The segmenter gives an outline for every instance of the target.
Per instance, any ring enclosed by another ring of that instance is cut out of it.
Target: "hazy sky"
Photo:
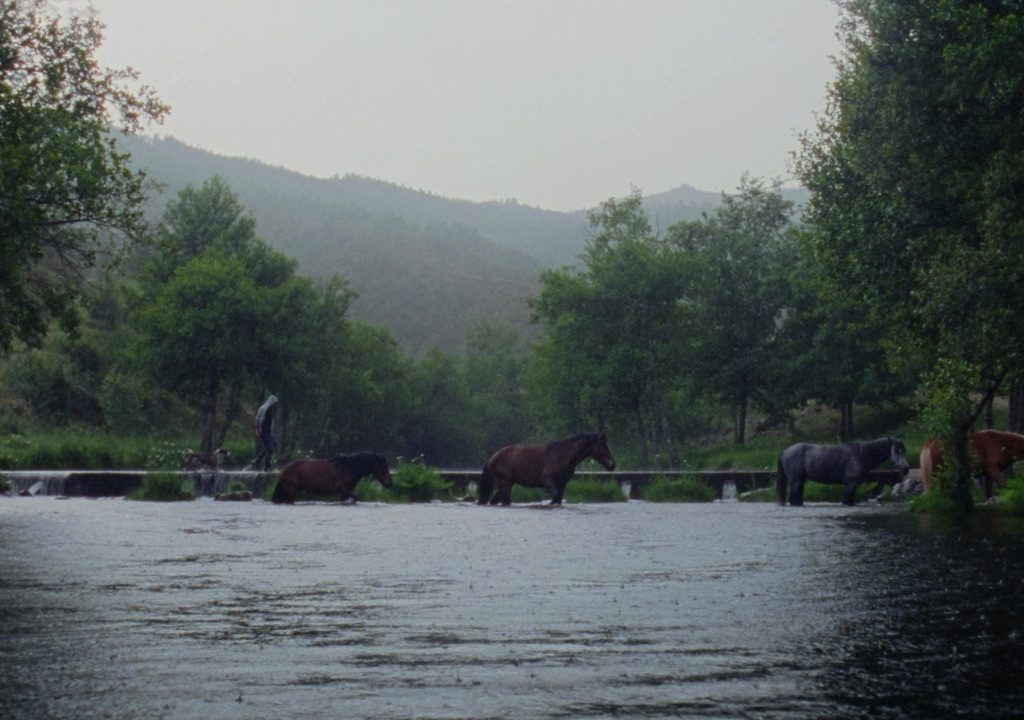
[[[474,200],[515,199],[522,203],[559,210],[581,209],[638,188],[648,195],[686,184],[713,191],[735,189],[743,173],[766,178],[786,178],[799,133],[812,126],[832,74],[837,10],[828,0],[91,0],[107,30],[100,62],[111,67],[133,66],[172,108],[170,119],[154,131],[219,154],[248,157],[320,177],[356,173],[447,196]]]

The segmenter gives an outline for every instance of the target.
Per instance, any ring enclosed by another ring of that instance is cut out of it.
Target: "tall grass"
[[[643,499],[650,502],[710,502],[716,499],[715,490],[707,484],[695,477],[685,476],[677,478],[670,478],[663,476],[655,476],[643,489]]]
[[[174,501],[195,500],[195,494],[194,483],[190,476],[173,473],[148,473],[144,478],[140,487],[134,490],[126,496],[126,500],[161,501]]]

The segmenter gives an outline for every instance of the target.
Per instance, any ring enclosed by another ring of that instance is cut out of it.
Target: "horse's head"
[[[385,488],[389,488],[393,485],[387,462],[383,455],[374,454],[371,471],[376,480]]]
[[[607,470],[611,471],[615,469],[616,463],[608,445],[606,433],[602,431],[596,435],[592,445],[591,456]]]
[[[899,472],[901,478],[905,478],[909,473],[910,467],[906,455],[906,449],[904,443],[898,439],[890,438],[890,460]]]

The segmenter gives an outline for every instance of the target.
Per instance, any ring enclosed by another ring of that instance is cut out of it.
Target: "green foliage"
[[[1019,139],[1024,133],[1024,75],[1020,71],[1020,47],[1024,39],[1024,14],[1012,3],[970,3],[849,0],[843,4],[844,21],[840,26],[845,47],[826,111],[815,134],[806,138],[796,170],[813,194],[805,216],[815,229],[807,235],[807,252],[820,271],[827,292],[885,331],[882,339],[892,366],[935,368],[927,401],[938,405],[928,410],[961,456],[952,500],[969,510],[964,437],[973,420],[968,394],[981,387],[987,395],[1010,372],[1018,372],[1022,363],[1024,295],[1005,290],[1024,284],[1024,210],[1018,196],[1024,169]],[[942,389],[952,377],[955,389]],[[966,382],[968,366],[974,375]]]
[[[392,487],[385,489],[383,494],[385,499],[392,502],[402,502],[415,503],[443,499],[450,499],[452,490],[436,469],[420,462],[402,463],[391,473],[392,479]]]
[[[0,10],[0,192],[4,208],[0,216],[0,305],[5,309],[0,318],[0,354],[7,354],[17,340],[38,346],[54,319],[73,330],[80,321],[75,306],[80,293],[81,278],[102,259],[116,259],[125,245],[141,238],[145,225],[141,209],[144,198],[144,174],[132,170],[108,133],[111,125],[118,122],[125,131],[136,131],[145,123],[162,120],[168,109],[148,87],[132,88],[137,76],[132,70],[110,70],[98,65],[95,56],[102,41],[102,25],[96,17],[58,16],[46,0],[2,0]]]
[[[1010,514],[1019,516],[1024,515],[1024,478],[1018,477],[1009,477],[1006,486],[999,494],[999,509]]]
[[[102,433],[75,427],[65,427],[60,429],[32,430],[24,433],[18,432],[0,436],[0,467],[7,469],[88,469],[135,468],[143,466],[140,460],[149,442],[122,438],[115,439]]]
[[[195,499],[194,483],[190,476],[174,473],[149,473],[144,476],[141,486],[128,494],[125,500],[160,501],[182,501]]]
[[[670,478],[663,476],[656,476],[643,489],[643,499],[652,502],[712,502],[715,498],[715,490],[697,478],[689,477]]]

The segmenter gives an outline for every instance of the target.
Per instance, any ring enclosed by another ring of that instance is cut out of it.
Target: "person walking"
[[[256,469],[266,471],[270,470],[272,465],[272,456],[274,449],[274,440],[273,435],[275,414],[278,401],[276,395],[270,395],[257,411],[254,418],[253,427],[257,442],[257,449],[258,453],[252,464]]]

